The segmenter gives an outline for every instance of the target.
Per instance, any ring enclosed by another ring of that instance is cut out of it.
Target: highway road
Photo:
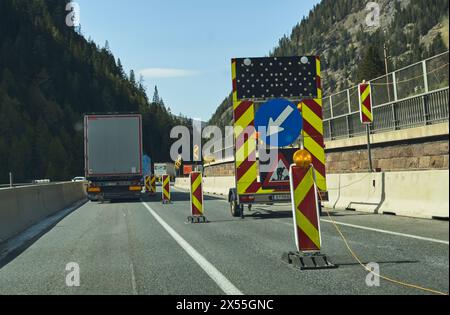
[[[206,215],[211,223],[194,225],[185,223],[189,212],[189,194],[174,190],[172,205],[162,205],[159,196],[146,202],[126,203],[87,203],[78,208],[66,212],[53,224],[19,249],[1,257],[12,243],[4,245],[0,250],[0,294],[161,294],[198,295],[245,294],[249,295],[310,294],[429,294],[426,292],[398,285],[382,280],[379,287],[369,287],[366,283],[367,273],[349,253],[329,218],[323,217],[322,225],[323,251],[340,267],[334,270],[300,271],[282,261],[282,252],[295,250],[291,213],[288,206],[258,206],[243,219],[231,218],[226,201],[218,198],[206,197]],[[331,213],[353,249],[365,263],[378,262],[381,274],[448,293],[449,265],[449,222],[433,221],[341,211]],[[72,262],[77,263],[80,269],[80,282],[78,287],[66,286],[66,265]]]

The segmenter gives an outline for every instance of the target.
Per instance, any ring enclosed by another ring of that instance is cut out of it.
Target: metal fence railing
[[[398,130],[445,122],[449,121],[449,51],[411,65],[370,81],[372,85],[374,121],[371,129],[373,133],[377,133],[394,130]],[[366,128],[360,121],[358,90],[356,86],[323,98],[324,136],[327,141],[358,136],[366,134]],[[224,146],[225,143],[233,143],[223,139],[222,144],[223,149],[218,150],[213,154],[217,162],[226,161],[233,158],[233,152],[232,148]]]
[[[374,122],[371,130],[376,133],[391,130],[397,130],[448,121],[449,51],[411,65],[370,81],[372,86],[374,109]],[[356,86],[323,98],[324,125],[325,139],[330,140],[357,136],[366,133],[365,129],[359,120],[359,105],[357,88]]]
[[[374,121],[371,129],[373,133],[377,133],[394,130],[398,130],[439,123],[448,121],[449,117],[448,103],[449,93],[449,87],[432,92],[425,93],[374,107]],[[326,140],[333,140],[345,138],[349,138],[362,135],[366,133],[365,127],[361,124],[360,119],[359,112],[356,112],[325,120],[324,123],[324,132]]]

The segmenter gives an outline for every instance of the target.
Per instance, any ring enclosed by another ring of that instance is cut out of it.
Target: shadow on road
[[[256,207],[253,211],[249,212],[250,211],[245,211],[245,218],[254,219],[273,219],[288,218],[292,218],[292,210],[271,210],[266,208]],[[361,213],[346,211],[331,211],[327,212],[323,211],[322,218],[326,218],[329,216],[334,217],[357,216],[374,215],[369,213]]]
[[[190,197],[189,192],[184,192],[172,191],[171,194],[171,199],[173,202],[182,201],[190,201]],[[216,197],[208,195],[204,195],[204,201],[221,200],[223,200],[224,199],[220,197]]]
[[[332,217],[337,217],[356,216],[368,216],[375,215],[372,213],[366,213],[351,211],[345,210],[347,211],[326,211],[324,209],[321,217],[324,218],[328,217],[329,214]]]
[[[292,211],[273,211],[265,209],[263,210],[255,209],[254,211],[250,212],[246,212],[245,217],[247,219],[263,220],[270,219],[292,218]]]

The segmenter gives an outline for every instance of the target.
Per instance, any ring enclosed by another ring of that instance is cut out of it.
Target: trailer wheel
[[[243,205],[238,205],[236,200],[232,200],[230,203],[230,207],[231,213],[233,217],[241,217],[241,216],[243,212]]]

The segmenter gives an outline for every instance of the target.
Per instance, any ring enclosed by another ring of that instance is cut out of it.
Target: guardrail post
[[[329,104],[330,102],[330,118],[334,118],[333,107],[332,97],[330,95],[329,100],[330,98]]]
[[[332,129],[331,120],[328,121],[329,125],[329,139],[332,140],[333,138],[332,133]]]
[[[346,118],[347,134],[348,138],[351,138],[352,134],[351,136],[350,125],[350,115],[347,115]]]
[[[422,61],[423,74],[424,78],[424,85],[425,93],[428,93],[429,91],[428,77],[427,73],[427,69],[426,60]]]
[[[429,117],[428,104],[427,99],[427,95],[423,95],[425,96],[422,96],[422,100],[423,112],[424,125],[428,125]]]
[[[12,172],[9,172],[10,187],[11,188],[13,188],[13,176]]]
[[[392,73],[393,81],[393,87],[394,97],[394,101],[397,101],[398,99],[397,83],[396,72],[394,72]]]
[[[395,107],[396,103],[392,103],[391,105],[392,113],[393,129],[393,130],[397,130],[397,124],[398,124],[396,111]]]
[[[347,89],[347,94],[348,106],[349,114],[351,114],[352,113],[351,104],[350,89]]]

